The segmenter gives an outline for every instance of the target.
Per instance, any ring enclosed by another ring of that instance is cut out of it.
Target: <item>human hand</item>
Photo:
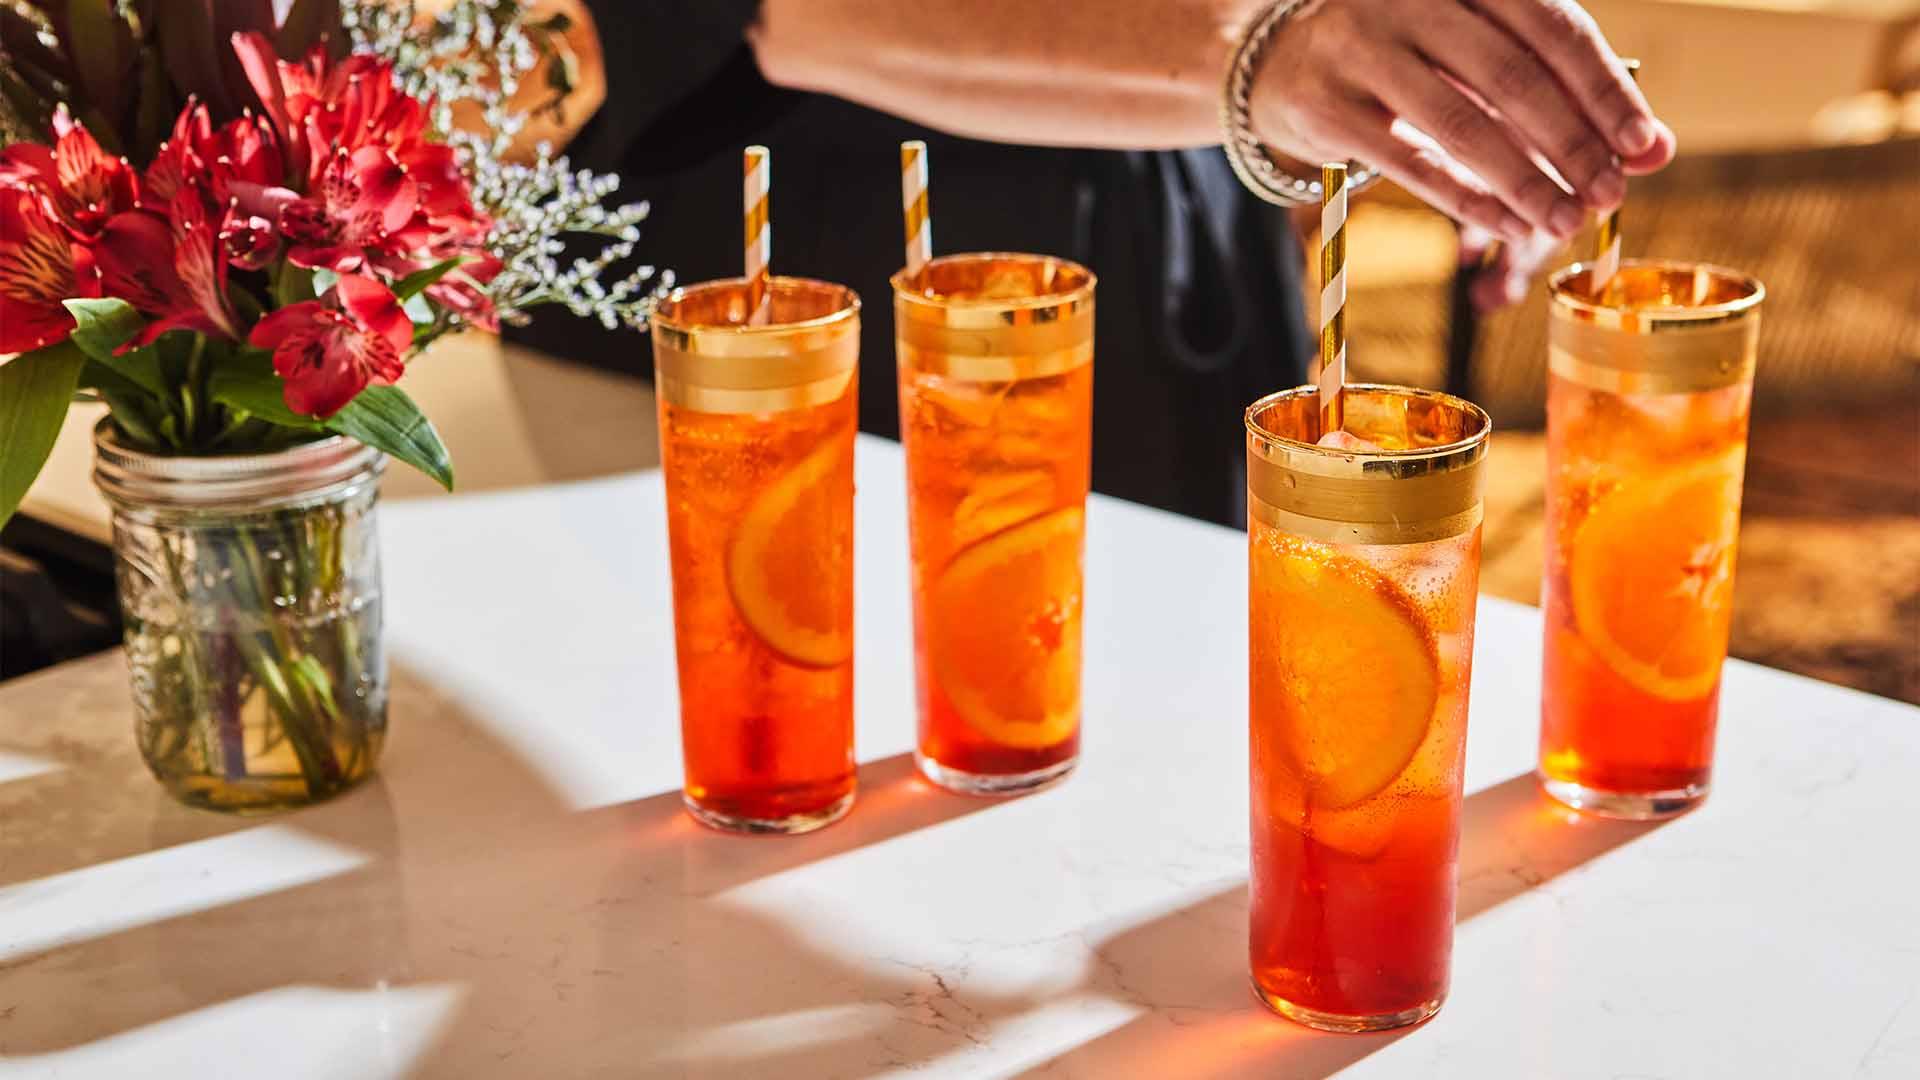
[[[1524,248],[1504,258],[1518,266],[1547,237],[1567,240],[1592,212],[1616,208],[1625,195],[1625,175],[1655,172],[1674,156],[1674,135],[1654,114],[1587,12],[1572,0],[1312,0],[1278,27],[1251,92],[1254,129],[1275,150],[1305,162],[1358,158],[1455,219]]]
[[[1478,226],[1466,225],[1460,229],[1458,253],[1462,272],[1470,274],[1469,297],[1476,311],[1486,313],[1519,303],[1525,298],[1532,281],[1564,245],[1557,237],[1539,230],[1532,231],[1521,241],[1502,241]]]

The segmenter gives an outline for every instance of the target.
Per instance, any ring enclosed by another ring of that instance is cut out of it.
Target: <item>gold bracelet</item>
[[[1224,137],[1223,148],[1236,175],[1250,192],[1267,202],[1288,207],[1319,205],[1323,189],[1320,180],[1298,178],[1281,169],[1252,129],[1250,96],[1253,79],[1278,26],[1305,4],[1308,0],[1277,0],[1260,13],[1241,36],[1227,65],[1220,110]],[[1356,193],[1379,178],[1378,170],[1353,160],[1348,167],[1350,193]]]

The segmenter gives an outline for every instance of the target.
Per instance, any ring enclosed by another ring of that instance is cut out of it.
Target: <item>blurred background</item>
[[[1625,254],[1681,257],[1737,266],[1768,285],[1740,547],[1732,653],[1736,656],[1920,704],[1920,0],[1591,0],[1588,5],[1620,53],[1641,58],[1644,92],[1679,136],[1681,158],[1660,174],[1633,182],[1623,220]],[[1384,183],[1356,202],[1349,230],[1350,360],[1354,377],[1451,389],[1485,405],[1495,418],[1483,590],[1509,599],[1537,603],[1541,569],[1546,298],[1539,286],[1517,307],[1480,318],[1461,299],[1455,228],[1445,219]],[[410,371],[407,385],[443,430],[467,492],[592,476],[656,463],[652,394],[634,362],[580,364],[582,353],[544,339],[540,349],[474,334],[443,343]],[[118,643],[103,507],[89,484],[89,430],[100,410],[76,407],[46,472],[0,540],[0,678]],[[423,477],[401,468],[388,473],[387,498],[437,497]],[[1300,284],[1312,320],[1320,286],[1310,268]],[[580,79],[592,86],[601,57],[583,52]],[[1317,242],[1310,214],[1294,222],[1307,251]],[[869,320],[885,325],[884,293],[868,299]],[[893,206],[879,206],[881,232],[898,229]],[[631,187],[640,197],[654,193],[643,175]],[[1582,236],[1559,263],[1589,250]],[[621,356],[645,349],[627,338]]]

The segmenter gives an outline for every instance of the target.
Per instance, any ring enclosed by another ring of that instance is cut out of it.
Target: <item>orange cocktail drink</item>
[[[1743,274],[1694,264],[1627,261],[1598,302],[1588,295],[1587,270],[1574,266],[1553,278],[1549,361],[1544,674],[1540,771],[1545,790],[1570,806],[1608,815],[1646,819],[1681,812],[1705,797],[1710,779],[1722,667],[1729,637],[1734,561],[1762,286]]]
[[[695,818],[715,827],[750,832],[804,832],[844,815],[854,799],[853,714],[853,454],[856,425],[859,300],[850,289],[807,279],[774,277],[770,322],[747,326],[746,285],[738,279],[681,288],[660,305],[653,322],[661,443],[667,502],[685,774],[684,800]]]
[[[1076,763],[1079,748],[1084,507],[1090,479],[1094,276],[1077,264],[1041,255],[971,254],[942,257],[894,278],[902,436],[907,466],[919,730],[916,759],[925,775],[949,789],[976,794],[1005,794],[1031,789],[1064,776]]]
[[[1438,1011],[1447,991],[1453,931],[1463,758],[1480,546],[1480,471],[1490,427],[1485,412],[1460,398],[1397,387],[1353,385],[1344,390],[1348,449],[1317,445],[1317,393],[1309,386],[1266,397],[1247,410],[1250,577],[1251,888],[1250,949],[1253,984],[1262,1002],[1290,1019],[1328,1030],[1365,1031],[1415,1024]]]

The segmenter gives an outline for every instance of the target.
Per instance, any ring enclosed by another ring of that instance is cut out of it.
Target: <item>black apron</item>
[[[1098,274],[1093,482],[1096,491],[1222,523],[1244,525],[1243,408],[1260,394],[1304,382],[1313,341],[1301,305],[1299,251],[1284,215],[1243,191],[1217,148],[1176,151],[1097,151],[1014,146],[948,136],[836,98],[777,89],[761,78],[741,35],[756,5],[735,0],[652,0],[639,4],[594,3],[609,76],[609,100],[570,148],[575,164],[622,175],[621,201],[644,198],[652,204],[635,259],[673,269],[683,284],[741,273],[740,147],[761,142],[772,151],[773,271],[848,284],[863,297],[861,428],[891,438],[898,433],[889,277],[903,262],[897,143],[915,137],[928,141],[934,252],[1009,250],[1059,255],[1083,263]],[[650,340],[548,307],[509,337],[564,359],[651,377]]]

